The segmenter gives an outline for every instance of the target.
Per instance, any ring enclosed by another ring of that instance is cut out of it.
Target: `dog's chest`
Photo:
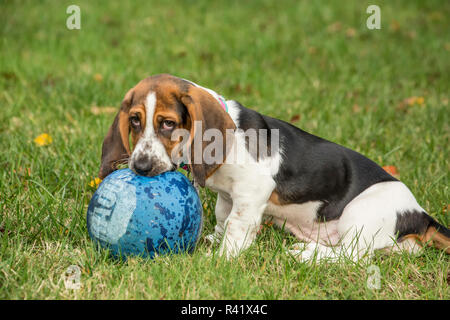
[[[267,199],[275,187],[275,182],[270,174],[266,174],[260,164],[245,164],[245,165],[225,163],[212,175],[206,180],[206,186],[214,191],[227,194],[229,196],[234,199],[238,198],[250,203],[258,196],[263,194],[267,195]]]
[[[215,191],[226,193],[232,197],[236,197],[243,198],[248,197],[248,201],[252,201],[255,196],[265,194],[268,198],[274,189],[276,184],[273,178],[279,170],[281,159],[280,153],[275,153],[270,156],[256,160],[254,156],[247,150],[245,133],[238,131],[234,133],[233,139],[228,140],[232,143],[227,154],[224,162],[206,181],[206,186]]]

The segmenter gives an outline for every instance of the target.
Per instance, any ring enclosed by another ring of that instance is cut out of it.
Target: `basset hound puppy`
[[[371,160],[356,152],[308,133],[286,122],[263,115],[232,100],[226,100],[215,92],[189,81],[166,74],[147,77],[127,92],[117,115],[104,140],[99,178],[103,178],[116,169],[119,163],[128,163],[129,168],[141,175],[152,176],[176,169],[181,163],[179,159],[181,139],[172,137],[177,129],[183,129],[190,134],[184,145],[187,149],[188,166],[197,184],[209,188],[218,193],[215,209],[216,220],[215,233],[207,239],[221,241],[220,254],[232,257],[249,247],[255,238],[263,221],[269,219],[304,242],[294,246],[290,252],[303,261],[322,259],[337,261],[341,256],[355,260],[368,256],[377,249],[417,251],[424,246],[433,245],[450,253],[450,230],[437,222],[419,205],[409,189]],[[211,138],[205,138],[209,130],[221,135],[222,145],[214,148],[215,152],[224,154],[222,160],[205,161],[203,152],[214,143]],[[257,132],[257,154],[250,151],[251,147],[248,132]]]

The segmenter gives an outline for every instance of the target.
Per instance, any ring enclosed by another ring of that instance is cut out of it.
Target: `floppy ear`
[[[103,142],[101,162],[99,173],[99,178],[103,179],[112,172],[116,170],[118,164],[127,162],[130,154],[129,136],[130,128],[129,129],[128,111],[130,107],[132,98],[132,89],[125,96],[124,100],[122,102],[121,107]]]
[[[190,168],[196,182],[203,187],[205,186],[205,180],[224,162],[207,164],[203,158],[203,152],[207,145],[212,142],[203,141],[202,137],[205,131],[212,128],[217,129],[221,132],[223,139],[223,162],[232,143],[227,143],[228,138],[226,132],[227,129],[235,129],[236,127],[230,116],[222,107],[216,99],[206,91],[197,87],[191,87],[187,94],[183,94],[180,101],[186,106],[191,122],[189,146],[190,150]]]

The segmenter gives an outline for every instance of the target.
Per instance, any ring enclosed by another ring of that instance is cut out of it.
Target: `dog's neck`
[[[201,86],[191,81],[184,79],[182,80],[184,80],[199,88],[200,88],[206,91],[216,99],[225,111],[228,112],[228,107],[226,101],[226,100],[223,96],[212,90],[208,88],[204,87]]]

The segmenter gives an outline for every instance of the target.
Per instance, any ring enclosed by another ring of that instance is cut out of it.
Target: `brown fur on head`
[[[129,136],[130,129],[129,122],[129,113],[130,105],[133,93],[133,88],[127,93],[115,118],[103,141],[101,163],[99,172],[99,176],[102,180],[113,171],[117,169],[118,164],[126,162],[130,153]]]
[[[102,179],[117,168],[117,164],[128,161],[130,168],[140,174],[152,176],[175,168],[176,166],[170,158],[173,150],[182,140],[171,141],[171,133],[176,129],[183,128],[190,132],[189,146],[191,154],[191,162],[190,167],[195,179],[201,186],[205,186],[205,181],[222,163],[207,164],[203,161],[194,161],[195,135],[203,135],[205,130],[213,128],[220,130],[224,138],[224,155],[226,155],[226,129],[235,129],[235,125],[230,117],[215,98],[205,90],[188,81],[169,75],[164,74],[150,77],[141,81],[126,94],[119,111],[103,142],[102,157],[99,175]],[[196,128],[193,124],[197,121],[201,121],[201,132],[194,132]],[[202,151],[209,144],[205,142],[199,142],[203,145],[198,146]],[[152,119],[148,119],[148,110],[153,112]],[[151,96],[154,106],[148,106]],[[131,133],[132,148],[130,148],[129,137]]]

